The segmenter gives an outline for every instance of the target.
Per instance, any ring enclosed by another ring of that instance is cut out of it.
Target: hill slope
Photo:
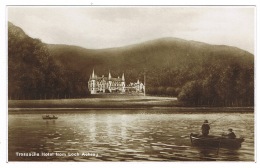
[[[124,47],[108,49],[93,50],[81,48],[76,46],[60,45],[48,45],[50,52],[57,60],[68,68],[81,71],[86,74],[90,75],[93,69],[100,75],[107,75],[109,70],[116,75],[120,75],[124,72],[127,76],[126,78],[132,81],[134,77],[137,78],[139,73],[143,73],[144,69],[147,71],[147,76],[150,76],[149,72],[155,69],[164,69],[179,70],[188,68],[191,71],[197,71],[205,66],[209,64],[216,64],[221,62],[222,66],[228,66],[231,62],[236,63],[242,66],[253,65],[253,55],[247,52],[234,47],[210,45],[203,43],[172,38],[164,38],[135,45]],[[131,73],[132,71],[136,71],[133,76]]]
[[[103,75],[107,76],[109,69],[113,77],[121,76],[124,72],[127,83],[136,81],[139,78],[142,82],[145,72],[146,76],[146,87],[149,94],[179,96],[179,100],[192,105],[221,105],[225,106],[234,105],[253,105],[254,99],[254,56],[250,53],[234,47],[219,45],[212,45],[204,43],[192,41],[188,41],[176,38],[163,38],[124,47],[97,50],[87,49],[75,46],[46,44],[50,56],[59,67],[62,73],[63,85],[58,87],[61,93],[68,95],[74,93],[84,93],[83,97],[87,90],[87,81],[94,68],[97,75]]]

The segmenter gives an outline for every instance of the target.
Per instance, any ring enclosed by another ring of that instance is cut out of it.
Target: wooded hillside
[[[107,76],[109,69],[113,77],[121,76],[124,72],[126,80],[126,83],[133,82],[138,79],[142,81],[146,73],[146,87],[147,93],[153,95],[176,96],[184,105],[201,106],[252,106],[254,103],[254,56],[250,53],[234,47],[218,45],[213,45],[192,41],[188,41],[175,38],[164,38],[124,47],[117,48],[93,50],[75,46],[44,44],[38,39],[33,39],[28,36],[19,28],[9,22],[8,36],[8,55],[9,99],[31,99],[81,97],[88,97],[87,81],[94,67],[96,74]]]

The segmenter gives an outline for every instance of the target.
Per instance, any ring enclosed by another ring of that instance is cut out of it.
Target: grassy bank
[[[126,97],[120,96],[122,97],[107,97],[97,98],[75,99],[66,99],[44,100],[9,100],[8,102],[9,108],[135,108],[156,107],[169,107],[176,106],[177,104],[177,98],[162,97],[140,96],[130,96],[132,97],[124,96]]]
[[[181,107],[176,98],[168,97],[136,96],[119,96],[121,97],[115,96],[117,97],[104,97],[100,98],[100,97],[80,99],[66,99],[44,100],[9,100],[8,103],[9,107],[9,111],[26,110],[32,109],[43,110],[50,108],[54,110],[75,109],[143,109],[141,108],[157,110],[159,109],[162,110],[169,110],[173,112],[253,112],[255,108],[251,107]]]

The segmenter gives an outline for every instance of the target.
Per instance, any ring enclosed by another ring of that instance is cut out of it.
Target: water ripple
[[[228,118],[218,121],[211,125],[210,133],[219,135],[228,128],[233,128],[237,135],[246,137],[245,141],[240,149],[235,150],[223,149],[206,149],[193,147],[190,142],[189,135],[192,132],[200,132],[200,126],[205,119],[212,121],[222,116],[226,115],[225,113],[215,114],[198,113],[194,114],[190,113],[181,114],[161,113],[160,112],[152,113],[148,110],[133,111],[129,110],[123,110],[120,112],[113,112],[92,110],[82,113],[64,113],[58,112],[59,119],[54,122],[46,122],[41,119],[41,114],[34,113],[26,114],[9,114],[9,133],[8,137],[9,141],[9,160],[26,160],[71,161],[169,161],[254,161],[254,114],[242,114],[238,113],[249,125],[246,126],[241,123],[241,118],[235,113]],[[98,157],[92,156],[48,157],[26,158],[18,158],[14,155],[16,151],[27,152],[51,152],[64,153],[73,152],[98,154]]]

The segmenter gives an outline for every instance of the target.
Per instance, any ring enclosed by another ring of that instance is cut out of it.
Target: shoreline
[[[96,98],[74,99],[66,99],[44,100],[8,100],[8,112],[29,111],[46,111],[50,110],[59,112],[60,111],[67,111],[71,110],[75,111],[92,110],[153,110],[153,111],[157,110],[173,112],[254,112],[254,107],[218,107],[200,106],[196,107],[186,106],[181,106],[176,97],[165,97],[145,96],[147,97],[141,96],[136,97],[118,97]]]
[[[201,113],[213,112],[220,113],[230,112],[231,113],[241,112],[246,113],[254,113],[254,107],[160,107],[140,108],[125,108],[121,107],[123,108],[8,108],[8,112],[10,113],[21,112],[44,112],[49,111],[54,112],[52,111],[59,112],[70,112],[68,111],[78,112],[94,110],[101,110],[99,111],[109,110],[107,111],[113,110],[117,111],[118,110],[140,110],[159,111],[163,111],[171,113],[171,112],[178,113],[186,112]]]

